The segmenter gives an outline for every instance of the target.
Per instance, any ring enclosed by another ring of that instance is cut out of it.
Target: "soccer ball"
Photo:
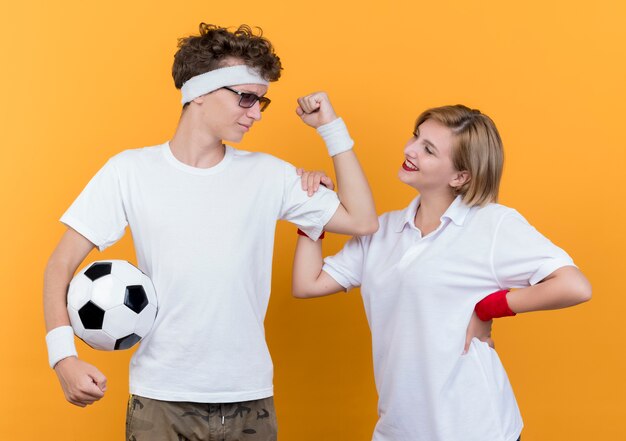
[[[67,307],[71,323],[75,334],[93,348],[101,350],[118,350],[127,349],[138,343],[150,330],[157,314],[157,297],[152,282],[144,273],[127,261],[119,260],[97,261],[82,269],[72,280],[68,288]]]

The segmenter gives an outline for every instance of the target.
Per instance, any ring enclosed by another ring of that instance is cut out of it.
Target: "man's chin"
[[[237,143],[241,142],[244,136],[244,135],[242,132],[241,134],[231,135],[223,138],[223,142],[236,143]]]

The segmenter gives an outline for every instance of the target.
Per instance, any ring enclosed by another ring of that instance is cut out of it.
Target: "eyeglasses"
[[[238,105],[243,108],[249,108],[253,107],[256,102],[259,101],[260,111],[263,112],[267,108],[271,101],[268,97],[261,97],[256,95],[252,93],[243,92],[224,86],[222,88],[232,92],[240,96]]]

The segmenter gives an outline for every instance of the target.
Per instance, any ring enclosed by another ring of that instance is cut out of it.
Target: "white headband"
[[[264,79],[253,69],[245,65],[236,65],[217,69],[195,76],[186,81],[181,88],[183,105],[198,97],[226,86],[230,86],[242,84],[256,84],[267,85],[270,83]]]

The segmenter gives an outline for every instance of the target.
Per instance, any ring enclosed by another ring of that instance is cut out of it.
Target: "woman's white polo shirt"
[[[375,376],[379,397],[379,418],[373,439],[377,441],[515,441],[520,434],[523,424],[508,378],[496,352],[475,338],[467,355],[462,355],[467,326],[476,303],[491,292],[501,289],[525,287],[539,282],[560,267],[574,265],[570,257],[538,232],[516,210],[497,204],[470,208],[458,197],[445,212],[437,229],[424,237],[413,222],[419,202],[418,196],[406,209],[387,213],[380,217],[380,229],[374,235],[352,238],[337,255],[326,258],[323,270],[347,289],[360,286],[366,312],[372,334]]]

